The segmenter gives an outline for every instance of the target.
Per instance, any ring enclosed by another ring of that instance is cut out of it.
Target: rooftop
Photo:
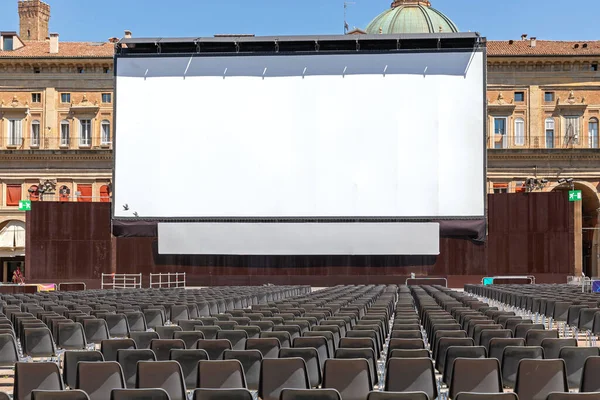
[[[50,46],[49,41],[26,41],[23,47],[10,51],[0,51],[0,58],[112,58],[114,54],[114,44],[107,42],[60,42],[58,53],[50,53]]]
[[[596,56],[600,55],[600,41],[555,41],[537,40],[533,38],[532,39],[503,41],[487,41],[488,56]]]

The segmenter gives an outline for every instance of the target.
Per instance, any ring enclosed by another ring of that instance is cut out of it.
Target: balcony
[[[41,138],[34,136],[9,136],[0,138],[0,151],[6,150],[19,151],[42,150],[74,150],[89,151],[93,150],[97,151],[108,150],[113,150],[112,138],[97,136],[89,136],[51,137]]]
[[[600,150],[600,145],[598,136],[581,135],[575,136],[560,136],[556,135],[540,136],[528,136],[520,139],[506,135],[493,134],[488,136],[487,143],[488,150],[546,150],[550,151],[557,150],[576,150],[593,149]]]

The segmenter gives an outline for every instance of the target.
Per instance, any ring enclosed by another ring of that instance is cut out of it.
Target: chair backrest
[[[323,337],[327,340],[328,350],[330,357],[332,357],[337,347],[335,343],[334,336],[333,332],[325,331],[311,331],[303,333],[303,337]],[[368,334],[373,333],[375,340],[377,335],[374,331],[370,330],[363,330]],[[348,331],[347,337],[359,337],[357,336],[348,336],[357,331]],[[370,337],[368,336],[359,336],[362,337]]]
[[[430,400],[426,393],[422,392],[381,392],[371,391],[367,397],[367,400]]]
[[[156,355],[156,359],[159,361],[168,361],[170,356],[170,351],[173,349],[185,349],[186,347],[185,342],[180,339],[153,339],[150,344],[150,350],[154,351]]]
[[[554,359],[559,358],[559,355],[562,348],[567,347],[577,347],[577,340],[574,338],[547,338],[542,340],[540,345],[544,350],[544,359]]]
[[[79,361],[96,362],[101,362],[105,360],[101,352],[97,351],[65,351],[63,354],[63,380],[65,385],[72,389],[76,388],[77,382],[77,366]]]
[[[261,338],[257,339],[248,339],[246,342],[246,350],[259,350],[262,354],[263,358],[278,358],[279,354],[280,344],[279,340],[276,338]]]
[[[92,400],[101,400],[108,399],[112,390],[116,388],[125,388],[125,383],[122,370],[120,364],[115,361],[94,362],[80,361],[77,365],[77,381],[76,388],[85,391]]]
[[[427,358],[406,358],[402,359],[398,358],[391,358],[388,362],[386,371],[385,382],[385,391],[390,392],[425,392],[429,399],[436,399],[438,394],[434,368],[432,361]]]
[[[171,325],[169,326],[158,326],[154,329],[159,335],[160,339],[173,339],[174,333],[174,332],[179,331],[183,331],[183,329],[179,326],[175,325]]]
[[[170,360],[176,361],[180,364],[187,390],[190,390],[197,387],[198,363],[200,361],[209,359],[208,353],[204,350],[200,349],[172,349],[170,352]]]
[[[474,346],[474,340],[471,338],[459,338],[450,337],[446,338],[440,338],[439,342],[435,357],[435,368],[442,374],[443,374],[445,366],[446,355],[447,351],[450,347],[461,346]]]
[[[492,324],[481,324],[474,326],[473,331],[473,333],[472,337],[474,338],[475,344],[476,345],[481,345],[481,334],[485,329],[485,331],[492,330],[498,330],[503,329],[501,325],[490,323]]]
[[[23,353],[31,357],[52,357],[56,355],[56,350],[52,334],[48,328],[26,328],[24,331],[24,340]]]
[[[325,337],[318,337],[306,337],[294,338],[292,346],[295,348],[315,348],[319,354],[319,359],[321,366],[321,371],[323,367],[325,360],[332,357],[334,355],[329,353],[329,348],[327,340]]]
[[[199,361],[198,365],[197,388],[216,389],[224,389],[247,388],[245,376],[242,364],[237,359],[231,359],[227,360],[213,360]]]
[[[562,359],[565,361],[568,385],[570,389],[575,389],[579,388],[582,380],[583,372],[586,361],[589,357],[596,357],[600,356],[600,348],[596,347],[578,347],[575,346],[571,347],[563,347],[556,358]]]
[[[497,359],[489,359],[457,358],[452,367],[452,376],[450,380],[449,397],[453,399],[461,392],[484,393],[501,393],[503,389],[500,367],[499,363]]]
[[[249,325],[247,326],[239,326],[234,330],[241,330],[246,332],[247,336],[247,338],[259,338],[262,331],[260,327],[255,325]]]
[[[548,395],[547,400],[600,400],[600,393],[569,393],[555,392]]]
[[[521,338],[491,338],[488,344],[488,358],[495,358],[499,360],[502,366],[502,361],[504,349],[509,346],[517,347],[521,347],[525,346],[525,339]]]
[[[332,388],[338,390],[344,400],[360,400],[365,399],[373,388],[373,383],[371,380],[371,375],[368,362],[364,359],[328,359],[325,364],[323,380],[323,388]]]
[[[377,360],[373,349],[369,348],[340,348],[336,350],[335,355],[335,359],[366,359],[369,365],[369,369],[371,374],[371,382],[374,383],[379,382],[379,377],[377,365]]]
[[[273,331],[271,332],[261,332],[260,337],[261,338],[275,338],[279,339],[280,347],[291,347],[291,335],[286,331]]]
[[[145,317],[143,313],[139,311],[134,312],[125,312],[124,314],[127,319],[130,332],[146,332],[147,328]]]
[[[64,386],[57,363],[49,362],[36,363],[16,362],[15,367],[13,394],[14,400],[32,400],[31,392],[34,390],[64,390]]]
[[[527,339],[527,333],[531,330],[542,330],[544,329],[544,325],[540,324],[528,323],[522,323],[515,326],[515,333],[514,337],[519,337]]]
[[[511,330],[505,329],[494,329],[490,330],[485,330],[481,331],[479,338],[479,345],[484,347],[489,348],[489,343],[492,339],[496,338],[500,338],[505,339],[512,338],[513,335]]]
[[[582,375],[580,388],[579,392],[600,392],[600,381],[597,376],[600,376],[600,357],[590,357],[586,359],[583,370]]]
[[[449,385],[452,377],[454,364],[458,358],[469,359],[479,359],[487,357],[487,352],[485,347],[479,346],[454,346],[447,349],[444,365],[443,382]]]
[[[189,310],[187,305],[174,305],[171,307],[171,311],[170,320],[174,323],[179,323],[179,321],[184,320],[189,320],[190,316]]]
[[[527,331],[526,338],[526,346],[541,346],[543,339],[556,339],[560,337],[557,330],[533,329]]]
[[[261,367],[260,380],[258,393],[261,400],[279,400],[282,389],[310,389],[310,383],[305,361],[301,358],[284,358],[282,359],[263,359]]]
[[[526,359],[531,359],[540,360],[544,358],[544,352],[542,347],[520,347],[506,346],[502,358],[502,369],[503,384],[512,389],[515,385],[517,377],[518,367],[521,360]]]
[[[106,340],[110,337],[107,324],[104,319],[87,319],[83,321],[84,330],[87,342],[96,344],[101,342],[102,340]]]
[[[260,378],[260,370],[263,357],[261,352],[258,350],[226,350],[224,353],[224,360],[236,360],[240,362],[243,367],[247,388],[251,390],[258,390]]]
[[[151,341],[155,339],[159,339],[158,333],[151,331],[143,332],[131,331],[129,335],[131,339],[135,341],[137,349],[149,349]]]
[[[126,337],[130,334],[130,329],[127,317],[125,314],[109,314],[104,317],[106,321],[109,332],[110,337]]]
[[[111,393],[110,400],[171,400],[167,392],[164,389],[156,388],[154,389],[114,389]]]
[[[182,329],[184,331],[194,331],[194,330],[196,326],[204,326],[203,322],[199,320],[180,320],[179,319],[178,324]]]
[[[83,327],[80,323],[68,323],[64,324],[60,324],[58,327],[58,334],[57,341],[58,347],[67,350],[82,350],[87,348],[87,342],[85,337],[85,333]]]
[[[514,391],[518,395],[520,400],[543,400],[547,399],[548,395],[553,392],[567,392],[568,388],[565,363],[562,359],[546,360],[539,360],[525,359],[520,361],[518,369],[516,382]]]
[[[303,389],[285,389],[281,391],[280,400],[342,400],[340,393],[334,389],[309,389],[311,390]]]
[[[193,400],[253,400],[252,394],[249,390],[245,389],[196,389],[193,393]]]
[[[519,400],[517,395],[511,392],[503,393],[463,393],[458,394],[454,400]]]
[[[155,388],[159,387],[163,389],[168,393],[171,400],[187,400],[185,384],[181,368],[178,362],[174,361],[139,361],[137,364],[137,388]]]
[[[84,391],[78,390],[50,390],[34,390],[32,393],[32,400],[90,400],[89,396]],[[3,398],[0,396],[0,400]],[[8,397],[5,398],[8,399]]]
[[[231,344],[228,339],[201,339],[196,342],[196,348],[205,350],[209,356],[209,360],[222,360],[223,358],[224,351],[232,349]]]
[[[19,357],[15,338],[13,334],[5,333],[0,334],[0,366],[5,367],[12,367],[18,360],[19,362]]]
[[[246,341],[248,339],[248,335],[245,331],[241,330],[222,330],[217,333],[217,339],[225,339],[230,341],[233,350],[244,350]]]
[[[218,326],[210,326],[204,325],[206,326],[194,326],[194,330],[202,332],[206,340],[207,339],[216,339],[217,337],[217,333],[222,329]]]
[[[437,353],[440,340],[445,337],[450,338],[467,338],[467,332],[463,330],[439,330],[435,332],[432,343],[434,347],[431,347],[432,354],[435,359]]]
[[[146,349],[119,349],[117,352],[116,361],[121,365],[127,389],[128,388],[135,388],[137,373],[137,361],[156,361],[156,355],[152,350]]]
[[[136,342],[132,339],[128,338],[126,339],[113,339],[105,340],[101,341],[100,351],[101,351],[104,357],[105,361],[117,361],[117,351],[121,349],[136,349]]]
[[[160,326],[164,326],[165,320],[165,315],[163,310],[157,309],[145,309],[143,312],[146,322],[148,328],[154,329]]]
[[[411,349],[407,350],[403,349],[395,349],[390,352],[390,358],[388,359],[397,358],[431,358],[430,352],[426,349]]]

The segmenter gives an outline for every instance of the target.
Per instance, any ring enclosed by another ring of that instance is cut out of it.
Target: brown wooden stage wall
[[[27,219],[26,277],[28,281],[42,283],[76,281],[86,282],[89,287],[99,287],[101,272],[142,273],[147,287],[148,273],[169,272],[186,272],[188,286],[221,285],[302,284],[328,286],[337,284],[402,283],[413,272],[420,276],[447,276],[451,287],[460,287],[465,283],[479,282],[483,276],[508,275],[535,275],[538,282],[566,282],[566,276],[572,274],[574,262],[574,208],[564,193],[536,193],[532,194],[497,194],[488,196],[488,240],[484,245],[461,239],[441,238],[439,257],[325,257],[161,256],[157,255],[157,238],[111,238],[110,219],[110,203],[34,203]]]

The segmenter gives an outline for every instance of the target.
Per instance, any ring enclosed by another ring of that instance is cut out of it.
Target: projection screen
[[[468,51],[285,55],[193,56],[142,56],[118,58],[116,69],[116,123],[114,193],[114,218],[192,219],[339,218],[392,218],[398,220],[425,220],[482,218],[485,213],[484,51]]]

